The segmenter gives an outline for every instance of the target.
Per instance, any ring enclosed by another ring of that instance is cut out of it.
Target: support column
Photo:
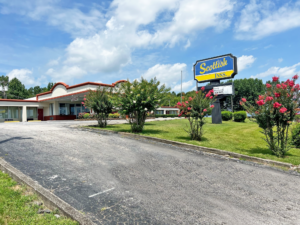
[[[27,122],[27,106],[23,106],[22,111],[22,122]]]
[[[219,98],[216,98],[216,101],[213,103],[214,107],[212,110],[212,123],[215,124],[222,124],[222,120],[221,111],[220,102]]]

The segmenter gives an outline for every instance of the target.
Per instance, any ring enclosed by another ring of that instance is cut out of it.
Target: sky
[[[238,58],[238,73],[234,79],[251,78],[259,78],[265,81],[270,80],[272,76],[279,76],[284,80],[300,73],[300,0],[194,0],[115,0],[111,1],[75,0],[0,0],[0,75],[7,75],[10,79],[17,77],[28,88],[38,85],[44,87],[50,82],[64,82],[71,85],[89,81],[111,84],[118,80],[126,79],[133,80],[142,77],[149,79],[155,77],[173,91],[180,92],[181,70],[183,74],[183,91],[192,91],[196,85],[192,69],[194,64],[198,60],[231,53]]]

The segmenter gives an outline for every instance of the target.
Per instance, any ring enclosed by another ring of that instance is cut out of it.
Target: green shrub
[[[228,111],[223,111],[221,112],[222,118],[223,121],[228,121],[232,119],[232,112]]]
[[[155,114],[156,119],[157,118],[161,117],[162,118],[166,118],[170,117],[175,118],[173,117],[178,117],[178,115],[174,114]]]
[[[110,113],[108,117],[111,118],[119,118],[120,116],[120,114],[118,113],[113,113],[115,114]]]
[[[234,117],[234,121],[237,122],[244,122],[247,117],[246,111],[237,111],[239,112],[234,112],[233,117]]]
[[[84,120],[85,119],[89,118],[90,114],[89,113],[85,113],[83,116]]]
[[[292,127],[292,143],[298,148],[300,148],[300,123],[297,123],[296,125]]]
[[[297,114],[295,117],[295,121],[300,122],[300,114]]]

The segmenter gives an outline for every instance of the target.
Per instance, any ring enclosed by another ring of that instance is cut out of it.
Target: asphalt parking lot
[[[187,151],[167,145],[125,138],[118,135],[99,134],[69,127],[80,123],[58,122],[39,123],[22,123],[0,124],[0,156],[15,167],[54,193],[62,199],[87,215],[97,224],[252,224],[300,224],[300,177],[286,172],[266,167],[250,165]]]

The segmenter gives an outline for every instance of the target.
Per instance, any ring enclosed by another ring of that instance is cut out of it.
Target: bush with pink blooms
[[[180,110],[180,114],[177,116],[181,117],[183,114],[187,118],[189,122],[189,126],[187,132],[191,137],[192,140],[197,140],[201,141],[203,134],[203,127],[205,123],[205,116],[211,113],[212,108],[215,106],[211,104],[215,101],[215,97],[212,90],[207,93],[204,93],[204,88],[201,90],[196,92],[194,97],[189,97],[187,100],[183,99],[182,103],[180,102],[177,103],[177,106]]]
[[[107,88],[100,89],[100,87],[95,91],[90,89],[88,94],[84,96],[84,102],[81,103],[87,108],[92,109],[95,114],[94,115],[96,118],[98,122],[99,127],[106,127],[107,125],[107,119],[110,113],[112,113],[113,107],[112,100],[111,102],[112,89],[105,89]]]
[[[270,150],[278,157],[283,157],[290,148],[288,138],[289,134],[289,130],[291,123],[295,120],[299,105],[298,101],[300,97],[300,85],[295,82],[299,78],[297,74],[291,79],[284,82],[280,82],[278,77],[273,77],[272,80],[273,80],[270,84],[266,83],[266,92],[264,95],[260,95],[258,100],[256,100],[256,105],[254,106],[248,103],[246,99],[239,102],[253,117],[258,124],[263,130],[262,132],[265,136],[265,140]]]

